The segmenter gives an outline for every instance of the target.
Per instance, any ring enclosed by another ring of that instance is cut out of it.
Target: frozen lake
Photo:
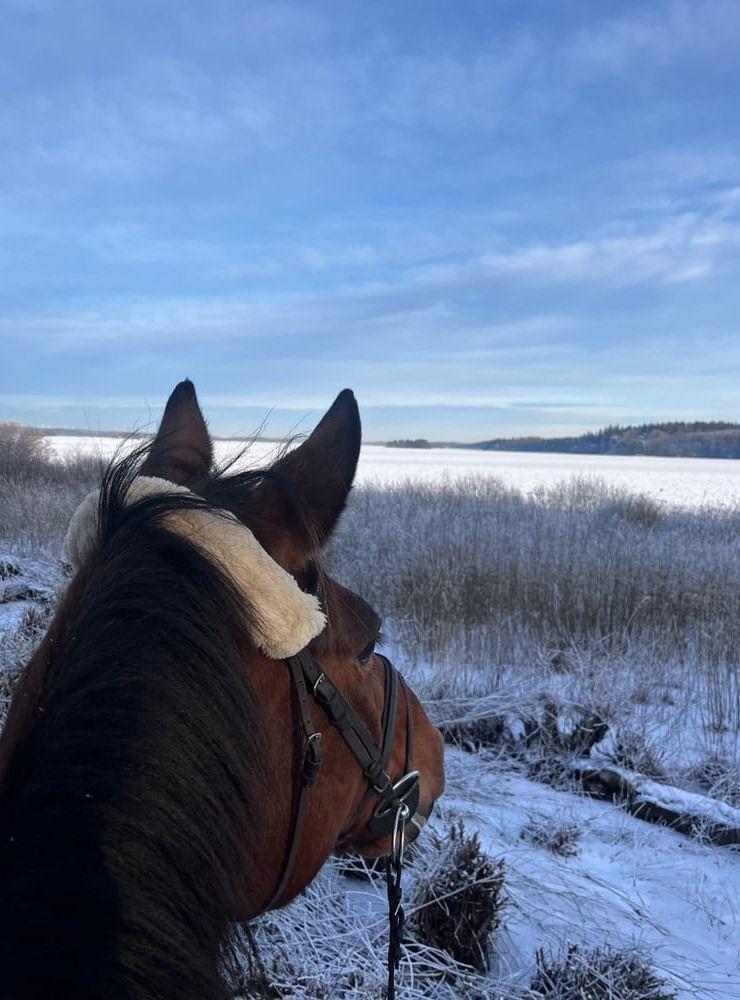
[[[576,476],[602,480],[611,485],[647,494],[667,505],[686,508],[740,506],[740,461],[728,460],[626,456],[599,456],[512,452],[484,452],[471,449],[398,449],[366,444],[362,449],[357,482],[393,483],[408,479],[432,482],[469,475],[493,475],[510,485],[526,492],[540,486],[548,486]],[[56,436],[46,439],[57,454],[97,453],[109,458],[121,443],[121,439],[80,436]],[[270,461],[280,446],[269,442],[254,442],[241,465],[258,467]],[[233,455],[243,446],[234,441],[216,441],[216,452],[219,462]]]

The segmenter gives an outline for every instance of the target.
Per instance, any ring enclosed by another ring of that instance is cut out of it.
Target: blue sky
[[[577,432],[609,423],[675,418],[740,418],[740,5],[734,0],[628,2],[548,0],[257,3],[238,0],[65,0],[4,0],[0,72],[0,418],[49,425],[124,428],[154,418],[176,380],[193,378],[215,432],[248,433],[271,410],[268,433],[308,427],[343,385],[358,393],[368,440],[411,435],[463,441],[508,434]]]

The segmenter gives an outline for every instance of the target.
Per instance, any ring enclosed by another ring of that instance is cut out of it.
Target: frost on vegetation
[[[578,843],[582,835],[582,831],[574,822],[556,821],[552,817],[546,818],[541,817],[530,821],[522,827],[521,834],[522,839],[534,845],[545,849],[563,857],[575,857],[578,853]]]
[[[348,872],[348,859],[333,859],[302,894],[285,909],[264,915],[242,934],[237,944],[242,957],[241,970],[234,980],[234,997],[334,997],[353,998],[382,996],[386,977],[387,909],[382,866],[353,859]],[[491,938],[499,925],[505,900],[503,864],[488,857],[482,850],[477,834],[466,831],[461,821],[452,821],[441,831],[429,830],[409,851],[404,879],[406,920],[404,955],[397,979],[399,997],[409,1000],[426,997],[492,996],[489,981],[477,974],[488,969]]]
[[[411,901],[410,926],[416,938],[425,944],[447,952],[459,962],[481,971],[489,969],[491,936],[499,926],[505,901],[504,886],[505,881],[504,864],[501,860],[494,861],[482,851],[478,834],[466,831],[461,820],[451,823],[444,835],[431,831],[429,837],[431,850],[436,852],[435,863],[418,878]]]
[[[530,986],[531,998],[547,998],[551,1000],[672,1000],[677,996],[672,987],[660,978],[642,953],[633,949],[613,949],[604,946],[586,949],[571,945],[564,954],[547,956],[542,950],[538,954],[537,970]]]
[[[668,781],[665,749],[658,740],[650,737],[646,732],[633,729],[627,726],[620,726],[614,734],[611,748],[606,756],[613,762],[629,770],[659,781]]]
[[[680,759],[663,763],[653,746],[653,761],[643,760],[649,773],[663,766],[670,775],[680,763],[687,733],[726,737],[740,730],[740,509],[685,511],[663,508],[657,518],[638,513],[648,506],[641,498],[592,482],[575,481],[522,494],[493,479],[477,478],[435,484],[408,482],[384,489],[364,485],[356,489],[330,553],[330,570],[377,607],[413,684],[448,723],[448,740],[468,748],[509,749],[508,720],[513,713],[531,717],[546,696],[559,705],[588,706],[625,734],[623,752],[634,757],[641,748],[627,745],[629,731],[641,729],[640,716],[660,721]],[[479,700],[483,709],[477,713],[452,711],[451,704]]]
[[[72,454],[58,458],[48,448],[45,441],[28,428],[20,428],[16,425],[0,424],[0,542],[10,550],[11,558],[16,555],[49,558],[58,558],[66,529],[72,513],[84,495],[99,482],[104,467],[100,460],[88,455]]]
[[[454,718],[455,706],[448,703],[430,706],[432,718],[440,727],[447,743],[468,751],[491,750],[515,763],[525,766],[531,776],[551,784],[572,784],[571,760],[589,758],[593,749],[603,741],[609,731],[605,710],[576,704],[558,703],[551,699],[545,699],[523,711],[513,711],[458,718]],[[448,717],[440,719],[437,714],[441,709]]]
[[[708,754],[704,759],[687,769],[684,775],[684,782],[689,785],[694,784],[698,790],[735,808],[740,810],[740,759],[728,755]]]
[[[0,581],[4,581],[20,575],[21,571],[20,567],[17,561],[10,556],[0,555]]]
[[[243,1000],[250,998],[345,998],[349,1000],[383,996],[387,974],[386,960],[388,925],[384,879],[371,879],[360,888],[341,877],[334,861],[330,862],[299,897],[283,909],[265,914],[239,935],[236,946],[241,958],[241,969],[233,979],[233,997]],[[447,952],[408,936],[397,978],[398,996],[404,1000],[419,1000],[433,997],[448,1000],[471,994],[472,985],[480,979]],[[410,870],[405,876],[405,885],[414,876]]]
[[[399,662],[451,743],[483,753],[476,759],[456,754],[477,770],[465,797],[477,809],[500,809],[495,786],[480,782],[484,762],[537,776],[539,793],[554,796],[573,784],[568,762],[591,756],[597,769],[610,754],[621,768],[671,780],[740,809],[740,776],[736,754],[723,750],[680,768],[672,758],[700,722],[707,732],[727,735],[740,729],[740,564],[740,511],[679,512],[651,507],[610,491],[577,483],[524,495],[490,479],[427,485],[410,483],[387,491],[363,486],[355,491],[329,561],[334,575],[375,604],[399,650]],[[584,950],[541,960],[531,991],[509,984],[501,994],[470,966],[485,967],[488,940],[500,944],[507,928],[497,929],[504,896],[511,896],[511,911],[529,911],[542,889],[541,866],[558,866],[558,877],[590,877],[567,937],[573,941],[578,921],[596,927],[600,903],[588,848],[574,826],[521,815],[500,848],[507,859],[508,891],[497,862],[472,849],[469,835],[427,831],[414,848],[405,880],[410,941],[399,974],[399,998],[552,996],[553,1000],[661,1000],[673,996],[630,951]],[[380,997],[384,988],[387,935],[384,883],[372,866],[362,866],[362,882],[346,879],[333,860],[297,901],[255,922],[253,936],[259,958],[250,965],[248,935],[238,944],[242,957],[234,997]],[[0,479],[0,587],[20,583],[52,589],[62,580],[57,559],[70,513],[97,476],[83,465],[31,475],[28,469]],[[31,657],[53,607],[29,595],[0,604],[13,624],[0,639],[0,706],[6,706],[16,671]],[[698,808],[696,801],[648,785],[640,787],[668,807]],[[518,959],[530,964],[536,947],[549,939],[542,928],[519,949]],[[528,883],[515,868],[521,851],[536,870]],[[563,899],[558,880],[542,922]],[[661,719],[653,737],[642,723]]]

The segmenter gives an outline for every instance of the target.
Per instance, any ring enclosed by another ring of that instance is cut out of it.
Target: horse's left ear
[[[260,486],[247,498],[245,506],[247,522],[272,557],[292,572],[301,568],[318,550],[330,536],[346,503],[353,482],[360,451],[361,429],[358,406],[351,390],[345,389],[339,395],[309,437],[299,446],[274,464]]]
[[[141,470],[141,475],[159,477],[180,485],[188,486],[195,478],[208,472],[212,464],[213,454],[211,439],[199,406],[193,383],[187,379],[176,385],[167,403],[160,426]]]

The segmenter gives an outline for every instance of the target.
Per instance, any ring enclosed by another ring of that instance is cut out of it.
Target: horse
[[[352,391],[342,391],[309,437],[262,471],[216,469],[211,439],[192,383],[187,379],[173,390],[153,442],[108,466],[98,492],[82,506],[69,548],[75,568],[47,632],[16,684],[0,745],[0,996],[6,1000],[223,1000],[229,993],[224,971],[236,925],[290,901],[310,883],[331,853],[354,852],[373,859],[388,853],[400,819],[408,839],[415,837],[444,788],[443,743],[414,693],[377,649],[381,618],[367,602],[332,578],[322,566],[321,553],[341,516],[354,480],[361,440],[359,411]]]

